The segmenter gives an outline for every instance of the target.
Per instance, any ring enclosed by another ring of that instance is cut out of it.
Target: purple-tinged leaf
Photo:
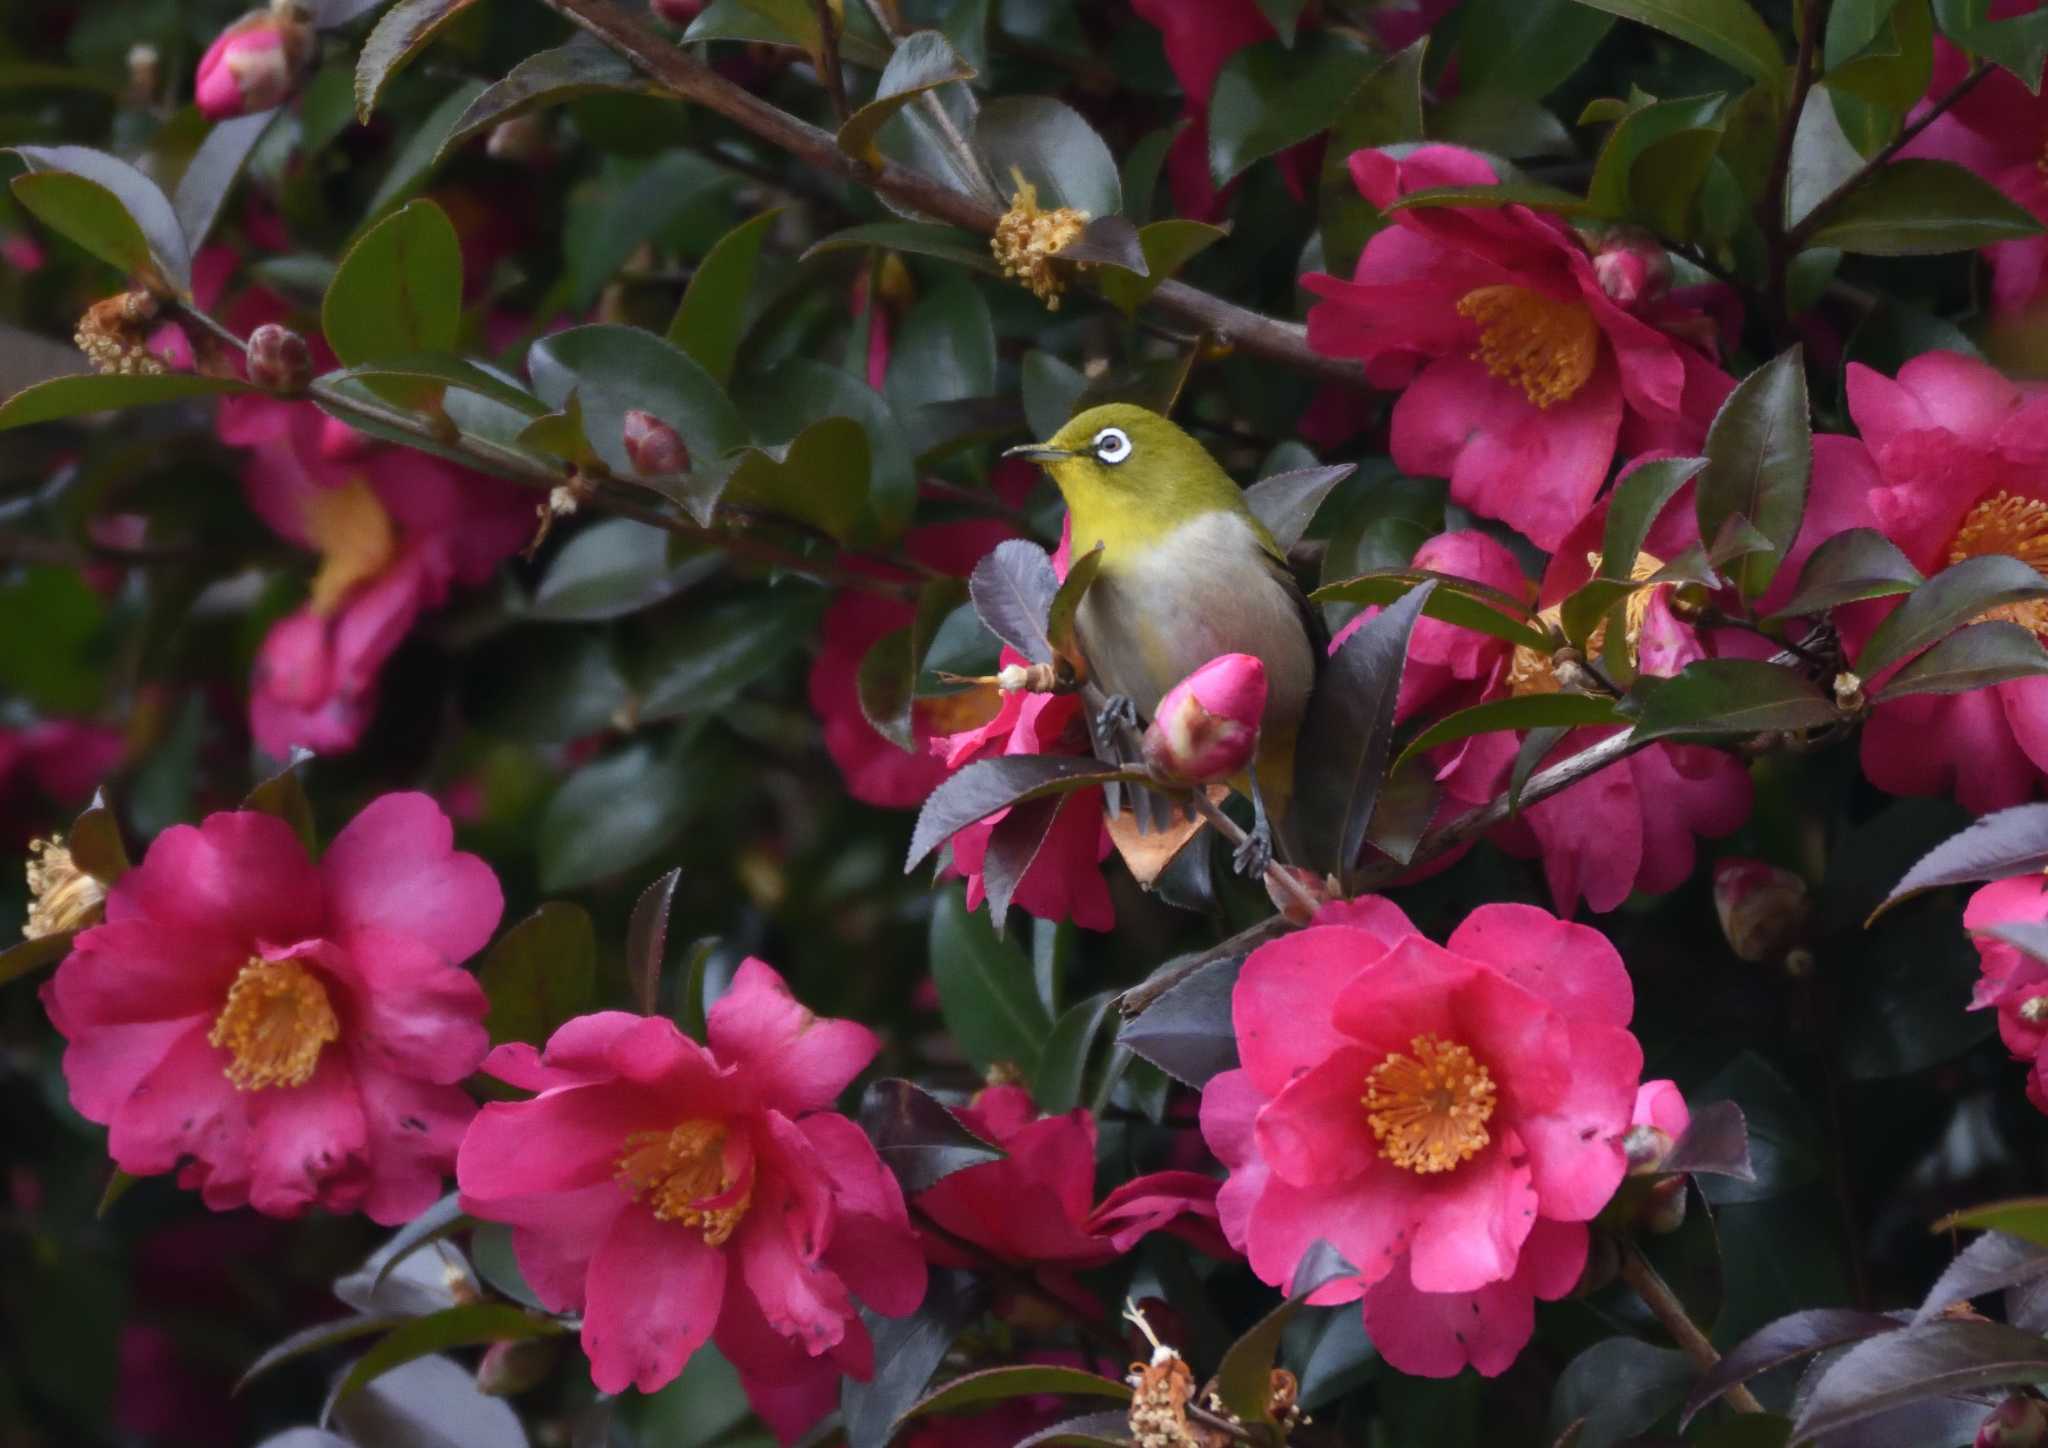
[[[842,1418],[849,1448],[885,1448],[901,1416],[923,1395],[933,1374],[962,1331],[985,1311],[989,1295],[986,1281],[968,1272],[936,1269],[930,1274],[926,1295],[916,1312],[901,1318],[887,1318],[864,1309],[862,1315],[875,1344],[875,1372],[865,1383],[849,1375],[842,1378],[840,1398]]]
[[[982,878],[989,918],[999,934],[1005,930],[1008,912],[1016,892],[1049,837],[1060,811],[1073,803],[1073,794],[1046,794],[1014,806],[990,831],[984,856]]]
[[[859,1123],[873,1142],[880,1158],[896,1176],[906,1194],[915,1195],[957,1171],[1004,1158],[1004,1151],[971,1132],[954,1113],[922,1088],[906,1080],[891,1078],[871,1083],[862,1100]]]
[[[989,631],[1033,663],[1051,662],[1054,654],[1048,630],[1049,611],[1061,584],[1046,550],[1025,540],[1013,539],[1000,544],[978,562],[969,578],[969,593],[976,610]]]
[[[1069,1418],[1019,1439],[1013,1448],[1051,1448],[1055,1445],[1079,1445],[1083,1448],[1120,1448],[1133,1442],[1128,1433],[1128,1413],[1121,1411],[1110,1411]]]
[[[1254,1324],[1227,1349],[1200,1397],[1205,1401],[1213,1394],[1221,1399],[1225,1412],[1246,1423],[1271,1425],[1274,1421],[1270,1407],[1272,1373],[1284,1332],[1314,1292],[1334,1281],[1357,1275],[1357,1270],[1329,1241],[1319,1238],[1311,1243],[1296,1266],[1286,1300]]]
[[[1212,1077],[1239,1064],[1236,1036],[1231,1010],[1231,995],[1245,955],[1231,954],[1206,964],[1162,993],[1144,1011],[1123,1026],[1117,1037],[1118,1043],[1185,1084],[1199,1089]]]
[[[1704,446],[1707,464],[1700,474],[1695,495],[1700,538],[1718,541],[1724,525],[1739,515],[1763,536],[1767,550],[1746,549],[1728,570],[1746,598],[1756,597],[1768,586],[1783,553],[1796,538],[1804,513],[1813,457],[1810,414],[1802,352],[1795,345],[1743,379],[1728,396],[1710,426]]]
[[[1927,853],[1911,868],[1869,918],[1873,920],[1900,901],[1925,891],[1957,884],[1980,882],[2039,872],[2048,866],[2048,802],[2013,807],[1986,815]]]
[[[2000,1231],[1990,1231],[1972,1242],[1949,1264],[1916,1311],[1911,1324],[1917,1326],[1934,1319],[1954,1303],[2035,1280],[2048,1274],[2048,1252],[2038,1240],[2031,1241]],[[2036,1202],[2032,1214],[2035,1230],[2048,1225],[2048,1202]]]
[[[2048,1382],[2048,1340],[2001,1324],[1987,1322],[1940,1320],[1880,1335],[1853,1347],[1827,1369],[1812,1389],[1795,1421],[1794,1443],[1803,1442],[1907,1404],[1990,1388]]]
[[[1244,488],[1245,502],[1285,554],[1300,541],[1329,492],[1356,471],[1357,463],[1344,463],[1285,471],[1262,478]]]
[[[1901,1320],[1881,1314],[1843,1308],[1822,1308],[1796,1312],[1769,1323],[1729,1351],[1698,1382],[1687,1399],[1680,1421],[1681,1427],[1729,1389],[1767,1371],[1811,1354],[1876,1335],[1901,1330]]]
[[[1753,1183],[1756,1179],[1751,1163],[1746,1122],[1741,1108],[1731,1100],[1707,1104],[1693,1113],[1687,1129],[1676,1139],[1661,1166],[1666,1172],[1713,1173]]]
[[[1013,755],[975,761],[941,783],[922,806],[905,863],[905,874],[912,870],[935,849],[956,832],[996,812],[1048,794],[1057,794],[1114,781],[1141,782],[1146,778],[1142,771],[1128,770],[1088,757],[1048,755]]]

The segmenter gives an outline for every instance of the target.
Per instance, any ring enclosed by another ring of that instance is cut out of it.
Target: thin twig
[[[1209,798],[1205,790],[1198,788],[1188,794],[1189,803],[1234,849],[1244,843],[1248,837],[1247,833]],[[1270,892],[1276,889],[1287,896],[1311,918],[1323,903],[1311,895],[1290,870],[1275,861],[1267,866],[1263,879]]]
[[[842,125],[851,115],[840,60],[838,29],[829,0],[813,0],[820,31],[820,53],[816,58],[821,81],[830,100],[835,116]]]
[[[1620,1277],[1643,1301],[1683,1351],[1703,1370],[1709,1370],[1720,1362],[1720,1355],[1690,1316],[1679,1299],[1633,1242],[1620,1242]],[[1738,1384],[1729,1388],[1723,1396],[1737,1412],[1748,1414],[1763,1413],[1763,1406],[1745,1385]]]
[[[1791,341],[1791,323],[1788,300],[1788,268],[1798,246],[1787,237],[1786,192],[1798,125],[1816,76],[1816,59],[1831,0],[1806,0],[1794,72],[1793,89],[1781,125],[1772,162],[1757,208],[1757,220],[1764,239],[1766,255],[1765,299],[1769,324],[1781,347]]]

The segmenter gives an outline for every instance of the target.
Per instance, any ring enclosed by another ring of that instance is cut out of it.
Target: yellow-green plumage
[[[1237,652],[1255,655],[1266,668],[1269,689],[1256,762],[1259,786],[1278,832],[1291,797],[1294,745],[1316,670],[1308,609],[1276,542],[1247,506],[1243,492],[1196,440],[1165,418],[1131,404],[1110,404],[1079,413],[1045,443],[1025,451],[1043,464],[1068,502],[1075,557],[1103,544],[1102,565],[1076,617],[1077,642],[1094,678],[1106,693],[1126,696],[1148,720],[1163,693],[1216,655]]]

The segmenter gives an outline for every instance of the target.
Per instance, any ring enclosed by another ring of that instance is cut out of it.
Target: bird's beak
[[[1070,459],[1079,455],[1073,451],[1044,444],[1034,443],[1010,447],[1001,455],[1006,458],[1015,457],[1041,463]]]

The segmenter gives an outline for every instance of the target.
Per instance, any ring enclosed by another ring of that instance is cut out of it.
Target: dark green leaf
[[[604,518],[581,529],[556,554],[539,583],[529,612],[533,617],[554,622],[603,620],[637,612],[697,582],[716,564],[716,554],[689,554],[679,561],[672,558],[669,537],[664,531],[628,518]]]
[[[822,40],[817,11],[811,0],[714,0],[691,23],[682,37],[686,42],[725,39],[796,47],[815,57],[820,51]],[[885,48],[858,31],[842,30],[839,37],[842,56],[848,62],[872,70],[883,70],[888,57]]]
[[[868,495],[874,521],[885,537],[893,537],[908,525],[917,504],[917,473],[905,425],[889,402],[859,377],[830,363],[798,357],[776,369],[753,399],[751,418],[763,441],[779,442],[793,438],[814,422],[834,417],[854,420],[863,428],[872,465]]]
[[[1055,657],[1077,658],[1075,624],[1079,609],[1100,568],[1104,555],[1104,546],[1100,543],[1072,560],[1067,574],[1054,594],[1046,611],[1046,636]]]
[[[152,264],[181,296],[189,293],[191,282],[190,245],[172,203],[151,179],[125,161],[88,147],[68,146],[15,146],[31,173],[13,181],[14,194],[40,219],[104,261],[131,275],[149,272]],[[69,178],[45,181],[43,177]]]
[[[547,409],[519,386],[473,362],[455,356],[430,354],[377,360],[325,374],[323,382],[360,381],[383,393],[394,390],[424,393],[439,388],[459,388],[530,419],[543,416]]]
[[[294,750],[282,769],[260,783],[245,798],[241,808],[271,815],[286,823],[310,855],[318,853],[315,826],[311,803],[305,790],[300,770],[315,757],[310,751],[300,748]]]
[[[585,909],[567,902],[550,901],[505,932],[486,952],[476,970],[490,1003],[485,1022],[493,1046],[515,1041],[544,1044],[560,1024],[592,1008],[596,982],[596,942],[594,924]]]
[[[1357,1271],[1329,1242],[1319,1239],[1311,1244],[1296,1266],[1287,1299],[1236,1340],[1225,1353],[1205,1393],[1216,1393],[1228,1415],[1244,1423],[1271,1425],[1272,1374],[1283,1333],[1312,1293],[1337,1279],[1355,1276]]]
[[[718,952],[721,942],[717,937],[703,937],[693,942],[686,953],[677,988],[674,1018],[684,1034],[701,1044],[707,1040],[708,1007],[705,999],[707,970],[712,956]]]
[[[944,84],[974,79],[977,71],[957,54],[945,36],[934,30],[923,30],[905,37],[892,53],[878,81],[874,98],[856,111],[840,126],[836,140],[842,150],[875,166],[884,159],[874,140],[879,129],[898,111],[924,93]]]
[[[640,698],[638,717],[644,722],[718,712],[807,640],[827,599],[822,589],[792,582],[767,593],[749,592],[728,597],[678,618],[656,638],[634,672]]]
[[[255,1359],[237,1381],[237,1390],[274,1367],[319,1350],[398,1326],[409,1320],[405,1315],[394,1313],[378,1313],[351,1316],[313,1324],[274,1344]]]
[[[1934,0],[1933,12],[1943,34],[1964,51],[1985,58],[2012,73],[2032,94],[2040,94],[2045,60],[2048,60],[2048,12],[2033,10],[1994,22],[1989,20],[1989,0]]]
[[[370,1285],[373,1293],[388,1279],[392,1271],[415,1251],[466,1226],[471,1220],[462,1210],[459,1191],[450,1191],[399,1229],[371,1259],[377,1266]]]
[[[1111,1015],[1117,992],[1102,992],[1072,1005],[1060,1015],[1046,1043],[1032,1086],[1032,1095],[1040,1111],[1048,1116],[1063,1113],[1083,1104],[1088,1063],[1105,1020]]]
[[[1741,516],[1772,544],[1770,551],[1749,553],[1729,570],[1746,598],[1755,598],[1769,585],[1783,553],[1796,538],[1804,513],[1813,457],[1811,426],[1801,349],[1794,346],[1740,382],[1724,402],[1709,429],[1704,449],[1707,461],[1695,487],[1700,538],[1714,540],[1732,517]]]
[[[1317,466],[1270,474],[1245,488],[1245,502],[1274,539],[1283,554],[1290,552],[1303,536],[1329,492],[1356,471],[1357,464],[1346,463],[1329,466]]]
[[[635,1001],[642,1014],[651,1015],[657,1013],[662,972],[665,961],[668,919],[681,872],[679,868],[672,868],[646,887],[637,900],[629,920],[626,945],[626,974],[633,986]]]
[[[1925,582],[1921,574],[1890,540],[1872,528],[1852,528],[1826,538],[1806,559],[1794,595],[1770,617],[1773,621],[1813,614],[1847,603],[1910,592]]]
[[[322,329],[338,359],[347,366],[454,350],[459,339],[463,265],[457,235],[446,215],[431,201],[414,201],[369,229],[345,254],[322,303]],[[372,390],[405,406],[438,399],[443,386],[435,381],[380,380]]]
[[[1005,1152],[966,1129],[957,1116],[929,1093],[910,1081],[890,1078],[871,1083],[864,1095],[858,1118],[884,1164],[890,1168],[907,1194],[915,1195],[957,1171],[1004,1158]]]
[[[1116,1037],[1119,1044],[1178,1080],[1198,1089],[1218,1073],[1236,1068],[1239,1061],[1231,1003],[1233,989],[1245,956],[1230,954],[1201,967],[1163,993],[1141,1013],[1124,1024]]]
[[[1329,129],[1344,111],[1346,103],[1375,64],[1372,52],[1336,31],[1322,30],[1303,36],[1292,49],[1275,40],[1249,45],[1231,55],[1215,78],[1208,111],[1210,176],[1219,187],[1228,183],[1256,161]]]
[[[826,237],[810,246],[803,259],[848,249],[872,247],[930,256],[994,275],[999,273],[987,243],[973,234],[951,226],[913,221],[891,221],[855,226]]]
[[[1839,201],[1826,207],[1806,239],[1806,245],[1869,255],[1898,256],[1931,255],[1972,249],[2040,234],[2042,223],[1992,184],[1953,162],[1927,159],[1895,160],[1875,171]]]
[[[745,448],[727,483],[720,500],[759,509],[811,525],[835,539],[848,540],[859,528],[866,513],[871,471],[868,433],[857,420],[832,416],[806,426],[790,443],[776,448]]]
[[[1458,48],[1460,87],[1499,91],[1538,100],[1567,80],[1585,62],[1613,24],[1612,17],[1566,0],[1470,0],[1462,9]]]
[[[1599,696],[1559,692],[1518,696],[1489,701],[1458,711],[1439,720],[1408,744],[1394,766],[1398,771],[1414,757],[1436,747],[1482,733],[1537,728],[1612,725],[1627,722],[1616,709],[1614,700]]]
[[[875,1344],[875,1373],[866,1383],[848,1374],[841,1378],[841,1412],[849,1448],[885,1448],[901,1416],[922,1396],[933,1374],[961,1332],[984,1313],[989,1298],[984,1281],[964,1271],[935,1270],[930,1276],[926,1297],[915,1313],[901,1318],[884,1318],[871,1313],[863,1313]]]
[[[475,0],[396,0],[364,40],[358,57],[355,86],[357,120],[367,125],[388,82],[427,46],[444,27],[466,12]]]
[[[93,802],[76,817],[65,832],[64,839],[77,867],[109,888],[123,877],[130,865],[117,817],[102,793],[96,793]]]
[[[1573,1359],[1559,1378],[1551,1406],[1550,1428],[1554,1434],[1578,1423],[1577,1448],[1608,1448],[1646,1431],[1679,1403],[1697,1371],[1683,1352],[1653,1346],[1632,1338],[1616,1337],[1594,1345]]]
[[[679,760],[657,753],[651,745],[638,742],[577,770],[550,798],[540,817],[538,860],[541,888],[551,893],[575,888],[640,867],[679,837],[688,826],[701,782]]]
[[[1044,1395],[1104,1397],[1128,1402],[1132,1390],[1123,1382],[1073,1368],[1035,1364],[991,1368],[959,1376],[918,1402],[899,1419],[899,1423],[930,1414],[941,1413],[1007,1399]]]
[[[1633,733],[1635,741],[1800,730],[1827,726],[1841,720],[1841,712],[1819,689],[1792,670],[1756,660],[1707,658],[1688,665],[1674,678],[1639,681],[1642,700]]]
[[[1856,669],[1867,681],[1995,607],[2048,597],[2048,582],[2035,569],[2015,558],[1995,554],[1968,558],[1945,569],[1917,588],[1873,631],[1856,660]]]
[[[730,174],[707,159],[690,151],[671,151],[644,162],[618,161],[576,195],[566,220],[563,236],[568,291],[572,306],[588,307],[644,244],[657,243],[673,231],[689,225],[722,224],[727,214],[727,195],[735,185]]]
[[[1518,205],[1558,215],[1589,215],[1593,208],[1585,199],[1574,194],[1539,182],[1512,181],[1489,185],[1451,186],[1421,189],[1401,196],[1389,205],[1388,212],[1421,207],[1495,207]]]
[[[189,248],[203,245],[244,166],[276,115],[274,110],[228,119],[214,125],[180,177],[173,196],[173,208]]]
[[[60,961],[68,954],[75,931],[63,931],[20,942],[0,951],[0,986],[19,979]]]
[[[1795,1420],[1795,1442],[1817,1437],[1912,1402],[1993,1388],[2048,1382],[2048,1342],[2037,1335],[1992,1322],[1944,1320],[1873,1337],[1854,1346],[1831,1364],[1812,1386]]]
[[[1189,260],[1227,235],[1225,228],[1198,221],[1177,218],[1153,222],[1138,228],[1137,238],[1144,269],[1142,275],[1128,269],[1100,272],[1095,283],[1102,295],[1129,318],[1162,283],[1172,278]]]
[[[1315,602],[1386,604],[1406,596],[1424,583],[1436,583],[1423,608],[1424,615],[1548,653],[1552,647],[1549,638],[1519,620],[1531,616],[1527,606],[1506,594],[1468,579],[1416,569],[1401,568],[1378,571],[1322,585],[1310,596]]]
[[[554,334],[535,343],[527,358],[534,389],[549,407],[561,409],[573,391],[579,400],[590,446],[613,472],[626,478],[637,475],[622,441],[626,411],[644,410],[679,431],[696,470],[702,472],[748,441],[746,427],[719,384],[695,360],[653,333],[625,326],[590,325]]]
[[[1664,235],[1683,239],[1690,236],[1693,204],[1721,141],[1719,114],[1725,96],[1715,94],[1651,103],[1630,111],[1610,132],[1600,152],[1588,190],[1587,202],[1601,215],[1636,219]]]
[[[1428,40],[1425,36],[1384,61],[1356,87],[1333,125],[1324,153],[1318,187],[1318,206],[1325,263],[1332,272],[1349,276],[1367,239],[1380,223],[1378,211],[1360,195],[1349,172],[1348,157],[1360,149],[1418,140],[1424,135],[1421,97],[1424,61]]]
[[[1597,571],[1602,578],[1629,579],[1654,522],[1681,487],[1708,466],[1706,458],[1684,457],[1655,460],[1636,468],[1617,484],[1610,498],[1604,526],[1602,555]]]
[[[1041,439],[1051,438],[1078,409],[1078,403],[1087,386],[1087,379],[1076,369],[1059,357],[1041,350],[1026,352],[1020,367],[1022,398],[1028,423],[1034,436]]]
[[[438,163],[471,139],[516,116],[591,94],[610,92],[640,92],[644,87],[630,63],[605,47],[580,36],[566,44],[528,56],[501,79],[476,96],[443,139],[435,158]]]
[[[2032,630],[2002,619],[1970,624],[1932,646],[1895,673],[1876,694],[1883,700],[1915,694],[1952,694],[2048,673],[2048,653]]]
[[[930,969],[947,1029],[979,1073],[1002,1063],[1030,1074],[1035,1071],[1054,1024],[1033,987],[1030,963],[1019,947],[998,937],[986,914],[969,913],[962,889],[956,886],[942,891],[935,902],[930,937]]]
[[[697,267],[667,332],[667,340],[687,353],[721,386],[729,382],[743,331],[746,311],[762,246],[782,209],[768,209],[724,235]]]
[[[1073,1448],[1129,1448],[1133,1441],[1128,1435],[1128,1411],[1110,1410],[1096,1413],[1077,1415],[1031,1433],[1017,1440],[1013,1448],[1050,1448],[1054,1445],[1069,1445]]]
[[[503,1303],[479,1302],[461,1305],[402,1323],[355,1362],[337,1385],[328,1399],[327,1413],[378,1376],[404,1364],[448,1348],[557,1335],[565,1330],[561,1322],[534,1315],[523,1308]]]
[[[408,128],[406,140],[395,156],[367,209],[367,217],[379,220],[387,210],[411,196],[429,178],[438,165],[444,139],[487,86],[482,80],[472,79],[453,85],[432,112]]]
[[[1656,28],[1719,59],[1756,80],[1775,88],[1784,85],[1784,58],[1776,38],[1746,0],[1578,0],[1581,4]]]
[[[893,342],[885,395],[908,417],[921,405],[989,395],[996,390],[996,340],[988,306],[979,288],[963,277],[951,275],[921,297],[905,316]]]
[[[254,389],[239,381],[187,373],[165,373],[152,375],[94,374],[58,377],[27,387],[0,405],[0,430],[114,409],[250,392]]]
[[[1900,1328],[1900,1321],[1888,1315],[1843,1308],[1824,1308],[1801,1311],[1772,1322],[1732,1349],[1700,1379],[1688,1395],[1680,1421],[1681,1428],[1689,1423],[1701,1410],[1737,1384],[1802,1357]]]
[[[1009,196],[1015,184],[1014,171],[1035,186],[1040,207],[1074,207],[1094,217],[1112,216],[1121,210],[1121,183],[1114,157],[1105,142],[1079,114],[1061,102],[1046,97],[1015,95],[1000,97],[983,106],[975,126],[975,141],[1003,195]]]

